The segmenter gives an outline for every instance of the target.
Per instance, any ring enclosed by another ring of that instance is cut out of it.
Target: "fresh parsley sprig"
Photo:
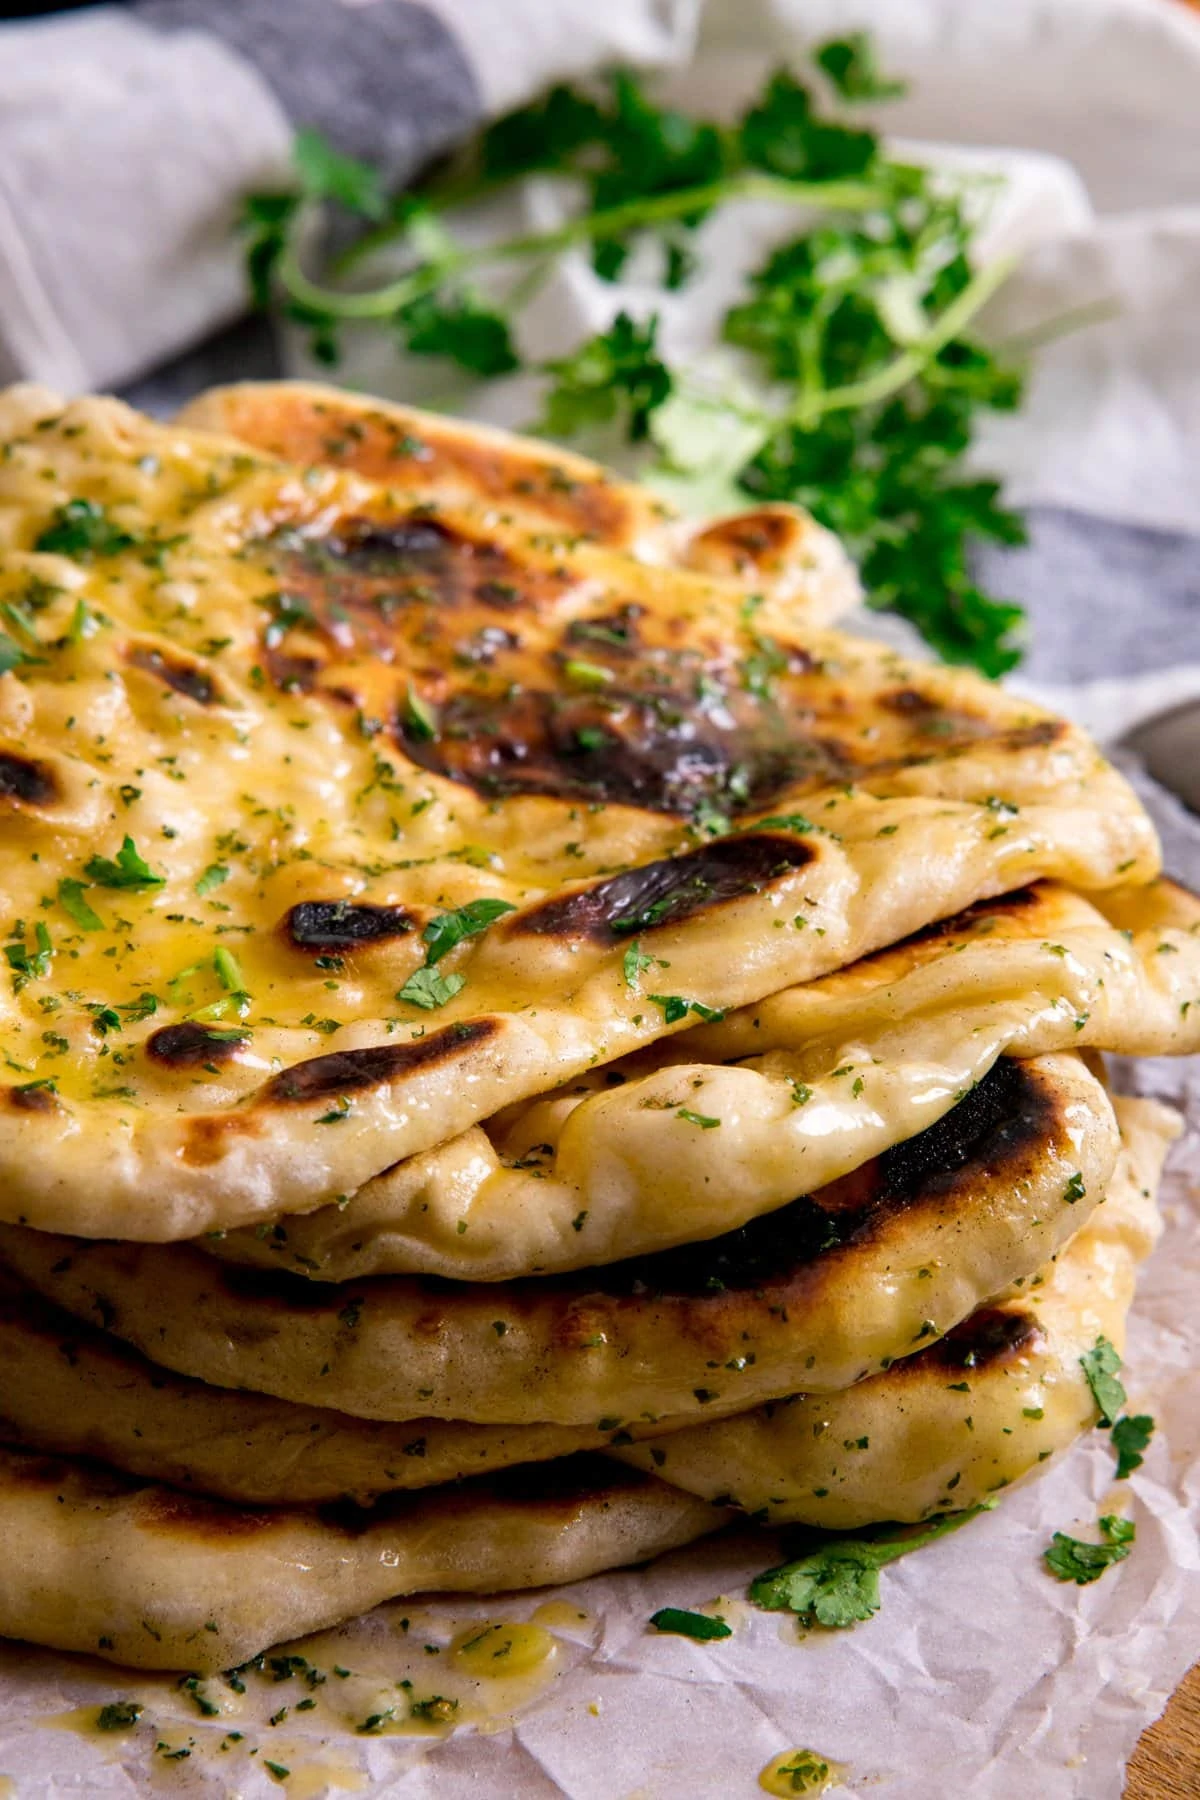
[[[750,1599],[764,1609],[793,1612],[803,1625],[840,1629],[871,1618],[880,1608],[880,1570],[889,1563],[961,1528],[995,1503],[987,1502],[935,1518],[922,1526],[888,1534],[886,1528],[825,1542],[807,1555],[759,1575],[749,1586]]]
[[[652,441],[674,497],[709,494],[713,472],[678,463],[689,403],[738,426],[720,491],[802,504],[842,537],[859,562],[869,603],[905,615],[943,656],[998,676],[1019,661],[1020,608],[984,593],[972,575],[969,552],[977,541],[1022,542],[1021,520],[1001,503],[998,483],[960,473],[981,412],[1018,404],[1021,376],[968,335],[975,315],[1012,269],[1008,259],[973,267],[974,227],[964,200],[934,173],[890,157],[874,132],[826,110],[813,85],[779,71],[735,124],[718,123],[657,104],[637,77],[621,72],[596,93],[563,86],[494,124],[422,190],[387,201],[375,172],[340,155],[310,131],[297,139],[295,190],[251,197],[245,215],[250,283],[261,304],[274,297],[310,331],[316,356],[336,361],[340,325],[373,321],[395,332],[409,352],[445,357],[478,376],[498,376],[522,366],[513,326],[538,277],[563,253],[585,247],[599,276],[615,281],[636,248],[656,249],[663,289],[683,287],[697,266],[696,230],[715,209],[751,198],[806,212],[804,229],[770,254],[721,322],[720,335],[739,355],[762,401],[699,387],[692,371],[673,367],[658,340],[657,319],[626,316],[549,364],[540,429],[552,438],[616,426],[633,446]],[[451,208],[534,172],[568,180],[581,202],[561,226],[483,243],[460,242],[444,223]],[[313,280],[298,256],[300,214],[332,201],[371,227],[334,266],[344,276],[383,244],[403,243],[411,259],[399,278],[365,291]],[[816,76],[843,102],[884,99],[902,88],[879,73],[869,39],[854,33],[816,51]],[[495,298],[495,276],[511,266],[515,278],[504,298]]]

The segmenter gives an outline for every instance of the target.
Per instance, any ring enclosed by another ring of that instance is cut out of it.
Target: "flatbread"
[[[1129,937],[1084,898],[1049,882],[983,903],[871,958],[593,1072],[564,1090],[527,1103],[379,1176],[339,1206],[202,1241],[201,1246],[231,1261],[337,1282],[407,1272],[489,1281],[588,1267],[718,1235],[830,1182],[930,1125],[1004,1053],[1026,1056],[1079,1046],[1132,1055],[1200,1051],[1200,901],[1174,884],[1159,881],[1122,901],[1132,923]]]
[[[18,389],[0,403],[0,599],[19,608],[28,659],[0,678],[0,774],[8,932],[20,966],[0,997],[7,1084],[0,1096],[0,1204],[10,1221],[160,1242],[315,1208],[494,1113],[660,1037],[706,1008],[736,1007],[833,969],[986,895],[1050,874],[1086,889],[1150,878],[1158,857],[1152,828],[1127,786],[1075,728],[963,672],[906,663],[891,651],[799,623],[796,608],[719,579],[654,567],[621,553],[377,486],[348,470],[282,465],[230,441],[154,424],[113,401],[80,400],[60,411]],[[450,949],[445,915],[488,899],[517,909]],[[417,976],[425,987],[464,981],[437,1011],[396,997]],[[633,944],[652,957],[654,982],[624,977]]]
[[[811,623],[825,623],[849,609],[862,594],[853,567],[838,539],[799,507],[770,502],[703,526],[681,519],[659,495],[559,446],[389,402],[360,397],[327,385],[302,382],[244,383],[209,390],[186,405],[176,422],[186,428],[230,436],[288,463],[346,468],[439,505],[475,505],[530,528],[622,549],[651,564],[667,563],[739,581],[751,590],[799,607]]]
[[[0,1287],[0,1443],[17,1443],[31,1450],[94,1459],[145,1478],[251,1505],[314,1503],[345,1499],[363,1504],[388,1491],[431,1487],[457,1479],[609,1445],[630,1432],[555,1425],[492,1426],[421,1418],[388,1424],[249,1392],[212,1387],[152,1364],[127,1346],[9,1283]]]
[[[1155,1197],[1166,1151],[1179,1130],[1178,1116],[1154,1101],[1117,1099],[1123,1149],[1104,1200],[1075,1237],[1041,1273],[968,1319],[936,1344],[841,1394],[791,1398],[728,1420],[611,1453],[705,1498],[739,1505],[770,1523],[800,1523],[840,1530],[888,1520],[913,1521],[947,1509],[976,1504],[1037,1468],[1095,1423],[1098,1412],[1079,1359],[1102,1335],[1121,1350],[1138,1264],[1151,1250],[1160,1229]]]
[[[718,1529],[728,1515],[654,1479],[585,1457],[416,1497],[399,1495],[373,1509],[249,1511],[137,1481],[91,1464],[0,1449],[0,1634],[141,1668],[213,1672],[239,1665],[271,1646],[356,1616],[391,1598],[423,1591],[494,1593],[581,1579],[605,1569],[641,1562]]]
[[[711,1407],[733,1412],[781,1394],[844,1387],[944,1332],[1011,1281],[1031,1274],[1084,1222],[1112,1173],[1119,1143],[1109,1097],[1076,1054],[1002,1060],[943,1120],[850,1176],[722,1239],[582,1274],[488,1286],[392,1276],[337,1287],[223,1265],[184,1246],[95,1243],[0,1225],[0,1254],[21,1279],[58,1304],[127,1340],[154,1361],[217,1386],[244,1387],[371,1418],[435,1417],[493,1423],[624,1424]]]

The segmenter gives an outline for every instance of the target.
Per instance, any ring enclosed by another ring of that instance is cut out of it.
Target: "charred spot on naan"
[[[403,906],[359,902],[338,899],[329,901],[316,900],[301,902],[291,908],[283,920],[284,934],[291,946],[314,955],[342,955],[411,934],[419,925],[416,916]]]
[[[808,840],[779,833],[749,831],[693,849],[673,858],[658,860],[588,887],[523,910],[510,926],[511,933],[589,939],[606,944],[684,920],[755,893],[813,863],[818,851]]]
[[[812,519],[789,507],[766,505],[719,519],[689,540],[683,556],[684,566],[700,572],[752,581],[756,576],[769,577],[777,573],[782,565],[803,553],[805,542],[817,533]]]
[[[939,1340],[911,1358],[904,1358],[893,1365],[893,1372],[918,1377],[923,1373],[970,1370],[982,1372],[1016,1361],[1045,1342],[1039,1318],[1015,1305],[982,1308],[951,1329]]]
[[[9,801],[24,807],[35,808],[52,806],[62,798],[61,791],[54,769],[45,762],[16,752],[0,751],[0,801]]]
[[[45,1080],[7,1087],[6,1091],[9,1104],[20,1112],[47,1114],[57,1112],[60,1104],[53,1088]]]
[[[154,1062],[165,1068],[185,1069],[225,1063],[235,1059],[251,1034],[235,1029],[208,1026],[198,1021],[182,1021],[156,1030],[146,1039],[145,1054]]]
[[[602,587],[536,537],[501,542],[477,526],[417,508],[380,517],[349,516],[316,530],[287,527],[255,546],[280,581],[263,632],[262,665],[276,688],[318,694],[340,710],[354,707],[373,732],[386,733],[413,763],[494,799],[535,795],[594,804],[619,803],[681,818],[715,812],[739,818],[816,789],[866,780],[994,740],[1012,748],[1043,739],[1044,726],[1002,732],[987,712],[946,704],[935,686],[879,684],[866,693],[849,670],[844,681],[797,640],[761,636],[750,612],[733,633],[703,582],[687,595],[692,605],[660,607]]]
[[[257,1101],[264,1105],[309,1103],[386,1085],[397,1078],[452,1062],[499,1034],[503,1028],[501,1020],[487,1017],[456,1023],[400,1044],[387,1044],[331,1053],[297,1063],[274,1077],[258,1092]]]
[[[133,642],[124,647],[124,658],[129,665],[152,677],[174,693],[204,707],[223,703],[223,697],[219,684],[213,674],[200,663],[173,649],[166,650],[154,644]]]
[[[1013,1059],[1001,1058],[972,1091],[934,1125],[836,1181],[724,1236],[605,1267],[598,1282],[594,1275],[573,1278],[573,1285],[594,1294],[685,1298],[693,1305],[718,1311],[746,1296],[799,1300],[823,1263],[884,1232],[894,1215],[923,1205],[956,1210],[986,1183],[992,1187],[1017,1184],[1027,1173],[1032,1151],[1055,1133],[1055,1102],[1040,1073]]]

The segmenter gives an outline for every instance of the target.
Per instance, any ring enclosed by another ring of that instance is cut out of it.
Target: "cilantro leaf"
[[[872,42],[866,33],[860,31],[849,34],[843,39],[830,40],[817,49],[813,58],[843,98],[851,100],[876,100],[901,96],[907,89],[903,81],[887,79],[879,74]]]
[[[430,966],[435,965],[463,940],[485,933],[498,918],[517,909],[509,901],[492,898],[481,898],[466,903],[460,908],[440,914],[426,924],[422,936],[427,948],[426,962]]]
[[[724,1620],[689,1610],[671,1607],[658,1609],[650,1618],[649,1623],[657,1632],[685,1636],[697,1641],[715,1641],[732,1636],[732,1629]]]
[[[75,498],[55,508],[50,525],[44,528],[35,541],[35,551],[55,553],[85,561],[97,556],[113,556],[137,543],[135,537],[114,523],[102,505],[87,499]]]
[[[1150,1415],[1133,1415],[1119,1418],[1113,1423],[1111,1441],[1118,1458],[1116,1472],[1116,1479],[1125,1479],[1143,1464],[1144,1458],[1142,1453],[1146,1450],[1154,1432],[1155,1422]]]
[[[656,350],[658,319],[654,314],[641,326],[622,310],[609,329],[585,341],[569,356],[543,365],[554,380],[544,402],[542,429],[550,436],[569,436],[583,428],[620,420],[631,443],[647,438],[651,414],[666,401],[675,386],[673,377]]]
[[[426,965],[413,972],[396,995],[397,1000],[419,1007],[424,1010],[433,1010],[446,1004],[466,985],[464,976],[456,973],[442,974],[435,968]]]
[[[986,1502],[958,1512],[944,1515],[900,1536],[865,1535],[831,1540],[807,1555],[758,1576],[750,1585],[749,1598],[766,1610],[794,1611],[803,1624],[842,1628],[870,1618],[880,1607],[879,1572],[884,1565],[960,1528],[995,1503]]]
[[[231,871],[227,865],[219,864],[211,864],[203,872],[195,883],[194,890],[198,897],[204,897],[215,888],[227,880]]]
[[[1042,1554],[1049,1570],[1057,1579],[1087,1585],[1099,1579],[1107,1569],[1128,1556],[1136,1537],[1136,1525],[1115,1515],[1104,1515],[1099,1521],[1099,1529],[1103,1541],[1097,1545],[1075,1539],[1061,1532],[1055,1532],[1051,1544]]]
[[[163,887],[166,878],[155,874],[139,853],[132,837],[126,834],[115,861],[98,855],[93,855],[85,866],[84,872],[92,882],[105,887],[121,889],[144,890]]]
[[[1099,1336],[1092,1350],[1085,1353],[1079,1360],[1099,1411],[1101,1425],[1112,1426],[1126,1401],[1125,1390],[1119,1378],[1121,1359],[1112,1343],[1105,1336]]]

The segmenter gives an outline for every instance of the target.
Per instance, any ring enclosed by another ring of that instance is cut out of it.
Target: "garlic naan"
[[[1086,889],[1154,875],[1155,834],[1128,787],[1075,728],[963,672],[906,663],[889,650],[803,625],[798,608],[719,578],[651,566],[601,544],[575,542],[328,467],[294,468],[225,440],[151,423],[115,402],[83,400],[59,410],[17,389],[0,402],[0,597],[20,620],[20,659],[0,680],[0,789],[10,981],[0,1000],[8,1086],[0,1093],[0,1202],[5,1218],[87,1234],[163,1241],[317,1207],[495,1113],[694,1020],[820,975],[982,897],[1049,874]]]
[[[1076,1054],[1001,1060],[955,1108],[928,1130],[829,1186],[722,1238],[579,1274],[487,1286],[391,1276],[337,1286],[224,1265],[185,1246],[96,1243],[0,1224],[0,1254],[21,1279],[61,1306],[130,1342],[155,1362],[218,1386],[243,1387],[370,1418],[407,1420],[420,1415],[485,1423],[557,1423],[610,1429],[707,1407],[727,1413],[794,1391],[845,1387],[948,1330],[1012,1280],[1032,1274],[1076,1230],[1099,1200],[1117,1158],[1118,1137],[1109,1096]]]
[[[491,1281],[588,1267],[718,1235],[837,1178],[933,1123],[1005,1053],[1021,1056],[1085,1047],[1131,1055],[1200,1051],[1200,900],[1162,880],[1122,898],[1130,931],[1113,926],[1084,898],[1047,882],[983,904],[850,967],[623,1059],[386,1172],[339,1205],[200,1242],[227,1260],[336,1282],[397,1272]]]
[[[43,1452],[100,1460],[135,1475],[251,1505],[308,1503],[347,1499],[362,1503],[391,1490],[429,1487],[460,1478],[609,1445],[629,1432],[556,1425],[494,1426],[428,1419],[384,1423],[253,1393],[206,1385],[153,1364],[117,1340],[34,1297],[0,1275],[0,1364],[5,1372],[0,1398],[0,1441]]]
[[[1179,1129],[1178,1116],[1156,1102],[1117,1098],[1123,1148],[1103,1202],[1049,1267],[958,1326],[937,1343],[840,1394],[792,1397],[734,1418],[611,1453],[707,1499],[738,1505],[772,1523],[799,1522],[840,1531],[886,1520],[914,1521],[944,1510],[973,1505],[1014,1482],[1069,1445],[1096,1420],[1096,1404],[1079,1359],[1103,1336],[1121,1349],[1138,1264],[1149,1253],[1160,1229],[1155,1197],[1166,1152]]]
[[[861,596],[856,574],[838,539],[797,506],[770,502],[702,527],[681,519],[659,496],[572,452],[532,439],[311,382],[241,383],[211,390],[192,401],[176,419],[182,427],[230,436],[291,464],[341,466],[435,505],[475,505],[525,527],[622,549],[649,563],[667,563],[743,582],[749,590],[795,604],[810,623],[824,623],[849,609]]]
[[[718,1529],[728,1515],[664,1483],[592,1458],[572,1459],[420,1496],[396,1496],[368,1511],[299,1509],[247,1510],[133,1480],[97,1465],[0,1449],[0,1634],[141,1668],[213,1672],[239,1665],[268,1647],[356,1616],[391,1598],[418,1592],[496,1593],[569,1581],[648,1559]]]

